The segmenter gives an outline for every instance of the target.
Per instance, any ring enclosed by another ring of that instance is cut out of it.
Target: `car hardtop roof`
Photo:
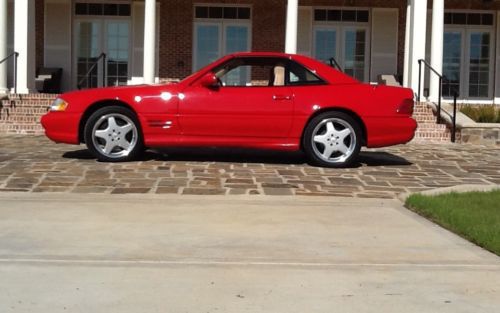
[[[232,58],[245,57],[277,57],[286,58],[292,60],[297,61],[303,65],[310,66],[319,67],[317,66],[322,66],[331,68],[324,63],[305,55],[298,54],[294,54],[278,52],[237,52],[235,53],[229,54],[224,57],[224,61]]]
[[[341,72],[332,68],[332,67],[322,62],[305,55],[284,53],[278,52],[238,52],[225,56],[229,59],[237,57],[280,57],[285,58],[296,61],[318,74],[321,78],[325,79],[331,83],[335,82],[340,83],[360,83],[356,79]]]
[[[292,54],[277,52],[237,52],[235,53],[230,54],[227,56],[236,57],[281,57],[285,57],[289,58],[295,56]]]
[[[250,57],[276,57],[285,58],[296,61],[315,73],[321,78],[330,83],[360,83],[357,80],[343,73],[332,68],[326,64],[305,55],[284,53],[280,52],[236,52],[225,56],[218,60],[215,64],[215,67],[233,58]],[[203,68],[198,72],[188,77],[180,83],[191,84],[203,75],[209,67],[214,67],[214,63],[207,66],[208,67]]]

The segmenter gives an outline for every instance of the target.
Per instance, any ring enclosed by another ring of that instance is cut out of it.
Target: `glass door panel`
[[[459,31],[454,32],[444,32],[443,59],[443,75],[447,78],[449,82],[443,82],[443,88],[442,92],[444,97],[453,97],[453,90],[457,91],[460,95],[461,72],[462,56],[462,48],[463,34]]]
[[[489,32],[478,31],[469,33],[469,75],[468,77],[469,97],[477,97],[481,98],[489,96],[490,78],[490,36]]]
[[[314,52],[315,58],[324,62],[328,63],[331,57],[337,58],[337,30],[333,29],[316,29],[315,32],[315,43]]]
[[[365,69],[366,47],[366,31],[363,29],[349,29],[344,31],[344,72],[349,75],[361,81],[365,81]]]
[[[243,52],[248,51],[248,40],[249,30],[248,26],[225,25],[225,54],[228,54],[238,52]]]
[[[196,30],[196,36],[195,40],[196,45],[195,58],[195,70],[198,70],[214,61],[218,59],[220,55],[220,24],[197,24],[195,28]]]
[[[237,52],[243,52],[248,51],[248,41],[249,27],[241,25],[225,25],[224,33],[225,35],[225,54],[229,54]],[[234,85],[241,86],[245,82],[249,82],[250,78],[250,73],[248,67],[241,66],[233,70],[223,77],[223,83],[226,85]]]
[[[107,85],[109,86],[126,85],[128,79],[129,57],[129,44],[130,40],[129,35],[130,34],[128,21],[107,21],[106,24],[107,31],[106,32],[107,54]]]
[[[102,50],[100,34],[101,34],[101,23],[98,21],[79,21],[76,25],[76,34],[77,32],[76,41],[76,54],[77,83],[83,79],[97,59]],[[82,88],[90,88],[97,87],[99,83],[99,69],[96,67],[92,72],[87,80],[82,80]]]

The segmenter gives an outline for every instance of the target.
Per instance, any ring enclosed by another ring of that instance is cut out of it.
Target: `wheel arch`
[[[84,112],[80,121],[78,131],[78,138],[80,143],[84,143],[84,132],[85,126],[88,120],[93,113],[102,108],[108,106],[119,106],[130,110],[138,119],[137,112],[130,105],[125,102],[118,100],[110,99],[105,100],[101,100],[94,103],[89,106]]]
[[[366,125],[358,114],[351,110],[346,108],[340,107],[327,107],[314,112],[309,118],[306,123],[302,132],[300,144],[302,150],[304,143],[304,137],[305,131],[312,119],[321,114],[329,112],[341,112],[347,114],[357,122],[361,128],[362,134],[362,146],[366,146],[367,142],[367,132]]]

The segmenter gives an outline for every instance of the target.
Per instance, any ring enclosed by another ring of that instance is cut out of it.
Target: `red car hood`
[[[62,94],[60,98],[69,103],[68,111],[77,112],[81,112],[85,110],[85,108],[94,103],[101,101],[117,100],[129,103],[134,102],[136,97],[140,97],[157,96],[162,93],[166,92],[175,93],[178,89],[179,84],[159,84],[155,85],[143,85],[123,86],[99,88],[73,91]]]

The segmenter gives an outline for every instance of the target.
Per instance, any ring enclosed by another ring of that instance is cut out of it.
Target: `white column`
[[[418,59],[425,59],[426,33],[427,5],[427,1],[419,0],[411,0],[412,9],[411,22],[411,48],[410,53],[411,71],[409,84],[415,93],[418,93],[419,74],[418,67]],[[421,96],[423,91],[424,79],[424,72],[422,69]]]
[[[16,0],[14,4],[14,51],[19,52],[18,65],[17,88],[17,93],[29,93],[35,91],[35,85],[34,81],[35,75],[35,57],[36,59],[35,50],[35,12],[34,1],[26,0]]]
[[[431,51],[431,66],[442,75],[443,45],[444,23],[444,0],[433,0],[432,18]],[[440,96],[439,93],[439,78],[435,75],[431,73],[430,80],[430,92],[429,97],[431,101],[437,101]]]
[[[285,51],[287,53],[295,54],[297,51],[297,34],[298,12],[298,0],[288,0],[287,9],[286,28]]]
[[[6,57],[8,52],[7,47],[7,0],[0,0],[0,60]],[[0,64],[0,94],[6,93],[8,92],[7,83],[7,66],[8,62],[3,62],[5,63]]]
[[[494,98],[494,102],[496,105],[500,105],[500,23],[498,22],[497,22],[496,31],[496,49],[497,53],[496,54],[495,65],[494,80],[495,84],[494,89],[495,87]],[[497,21],[499,21],[500,21],[500,11],[497,11],[497,16],[496,14]]]
[[[411,39],[412,8],[410,0],[408,0],[406,14],[405,40],[404,61],[403,87],[404,86],[409,88],[409,84],[411,72],[411,65],[410,58],[411,44],[412,40]]]
[[[144,83],[149,84],[154,83],[155,75],[155,45],[156,23],[156,0],[145,0],[145,9],[144,32],[144,52],[143,69]]]

